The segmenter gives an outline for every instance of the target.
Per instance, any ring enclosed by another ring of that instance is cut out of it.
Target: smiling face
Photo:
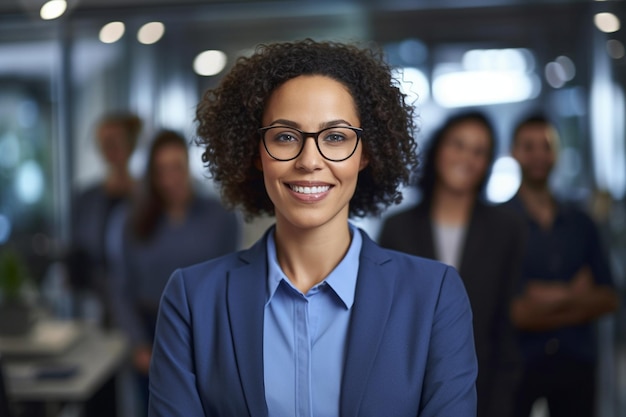
[[[108,165],[115,168],[125,168],[129,160],[132,153],[132,148],[126,130],[121,124],[113,123],[108,123],[101,126],[97,129],[97,140],[102,156]]]
[[[152,181],[157,192],[167,207],[179,206],[184,204],[190,196],[190,176],[188,164],[188,157],[186,149],[176,144],[169,144],[161,147],[154,155],[154,168]]]
[[[340,162],[332,162],[325,159],[320,154],[312,137],[308,137],[305,141],[304,148],[298,157],[289,161],[279,161],[272,158],[264,148],[262,141],[259,142],[260,158],[257,165],[263,172],[265,186],[268,194],[274,205],[277,227],[287,226],[303,229],[346,224],[349,211],[349,203],[355,191],[359,171],[367,165],[367,160],[363,154],[361,142],[350,159]],[[351,126],[360,127],[360,121],[353,98],[344,85],[328,77],[316,76],[300,76],[287,81],[273,92],[268,101],[263,116],[263,126],[282,125],[292,126],[307,132],[315,132],[331,126]]]
[[[558,137],[556,131],[548,125],[544,123],[531,123],[520,128],[514,140],[514,144],[512,152],[513,157],[517,160],[520,165],[524,182],[535,185],[543,185],[547,183],[551,172],[556,161],[558,144]]]
[[[450,128],[443,138],[435,163],[437,178],[437,185],[456,193],[476,193],[486,174],[492,149],[489,131],[483,124],[472,120],[466,120]]]

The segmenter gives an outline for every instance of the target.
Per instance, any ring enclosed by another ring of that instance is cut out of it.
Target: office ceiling
[[[185,29],[189,40],[202,41],[210,38],[244,43],[247,38],[263,40],[275,39],[292,32],[297,36],[334,36],[335,29],[344,26],[346,34],[355,26],[365,28],[365,36],[378,42],[391,42],[409,38],[418,38],[429,45],[457,43],[492,43],[510,47],[529,47],[549,57],[555,54],[579,52],[592,33],[592,10],[603,8],[619,13],[626,23],[626,0],[595,1],[591,0],[67,0],[70,9],[62,19],[90,21],[95,28],[98,22],[123,17],[138,20],[153,18],[169,19]],[[45,0],[0,0],[0,30],[4,22],[25,17],[34,21],[38,20],[38,11]],[[2,40],[11,40],[5,29]],[[622,30],[617,36],[623,38],[626,31]],[[358,19],[359,25],[350,26]]]
[[[342,4],[367,7],[373,9],[401,9],[406,10],[415,9],[419,10],[428,9],[457,8],[492,7],[506,6],[515,7],[522,7],[530,5],[545,5],[562,4],[591,3],[595,0],[457,0],[67,0],[70,9],[75,12],[96,11],[102,12],[118,9],[140,9],[166,7],[213,6],[248,6],[253,5],[268,8],[280,8],[286,4],[307,7],[314,5],[324,8],[332,4]],[[19,13],[37,11],[46,0],[0,0],[0,14]],[[620,2],[623,0],[609,0],[609,2]]]

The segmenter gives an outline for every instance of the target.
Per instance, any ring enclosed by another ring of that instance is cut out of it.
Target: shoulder
[[[207,297],[211,297],[211,294],[224,294],[223,290],[226,288],[229,275],[231,271],[242,266],[241,255],[241,251],[231,253],[176,270],[171,276],[165,290],[166,293],[175,293],[184,292],[187,299],[194,299]]]
[[[574,218],[579,219],[583,219],[591,221],[590,215],[583,209],[579,203],[573,202],[571,201],[557,200],[558,210],[564,215]]]
[[[96,200],[101,200],[104,196],[104,190],[101,184],[97,183],[88,185],[87,187],[81,189],[75,193],[74,199],[77,204],[84,204]]]
[[[379,245],[370,238],[365,232],[361,231],[363,238],[363,245],[361,253],[361,260],[362,265],[371,270],[378,268],[382,268],[382,274],[385,279],[392,277],[404,285],[415,285],[419,287],[426,282],[432,283],[442,279],[448,274],[459,275],[454,268],[435,260],[413,255],[400,251],[386,248]]]
[[[423,218],[428,218],[428,209],[425,203],[422,203],[400,210],[394,213],[390,214],[384,219],[383,224],[383,229],[391,227],[396,227],[400,226],[404,228],[407,223],[414,223],[418,221]]]
[[[235,212],[224,207],[220,200],[212,196],[197,195],[194,200],[193,206],[195,212],[201,212],[204,216],[208,213],[212,215],[213,217],[218,216],[225,219],[230,218],[236,218],[237,216]]]
[[[221,209],[227,211],[223,207],[220,201],[216,198],[211,196],[203,195],[196,195],[194,198],[194,205],[198,207],[204,208],[217,209]]]
[[[577,203],[564,201],[558,201],[559,214],[567,223],[573,227],[579,228],[584,227],[590,229],[595,229],[596,225],[591,216]]]
[[[491,204],[479,201],[476,206],[475,211],[478,215],[488,220],[492,227],[501,227],[505,229],[518,228],[523,228],[524,226],[522,214],[513,206],[508,203],[500,204]]]
[[[267,253],[266,248],[266,234],[253,245],[249,248],[231,252],[193,265],[178,269],[173,274],[170,280],[182,281],[188,287],[192,289],[203,286],[218,285],[225,284],[229,277],[240,270],[255,276],[263,274],[263,270],[266,266]],[[245,270],[242,268],[249,268]],[[252,269],[255,271],[248,271]]]
[[[501,207],[511,212],[516,213],[521,216],[525,213],[525,210],[519,194],[515,194],[512,198],[496,206]]]

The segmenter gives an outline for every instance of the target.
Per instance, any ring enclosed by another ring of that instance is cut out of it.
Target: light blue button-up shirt
[[[347,254],[332,272],[321,282],[304,294],[291,283],[278,264],[273,230],[269,235],[267,242],[268,264],[268,298],[265,306],[263,347],[265,394],[270,417],[339,417],[340,393],[342,373],[344,367],[348,326],[355,292],[362,238],[357,228],[350,224],[352,240]]]

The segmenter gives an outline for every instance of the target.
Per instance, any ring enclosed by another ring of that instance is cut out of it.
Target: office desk
[[[7,389],[10,400],[15,403],[26,402],[35,403],[44,403],[56,408],[68,404],[80,405],[90,399],[106,381],[119,372],[126,360],[128,353],[128,346],[124,337],[118,332],[105,331],[88,325],[83,325],[76,341],[62,352],[51,355],[10,356],[5,358],[5,368],[7,379]],[[48,375],[44,378],[33,376],[43,369],[51,369],[51,365],[56,367],[60,364],[69,369],[74,368],[75,372],[64,375]]]

